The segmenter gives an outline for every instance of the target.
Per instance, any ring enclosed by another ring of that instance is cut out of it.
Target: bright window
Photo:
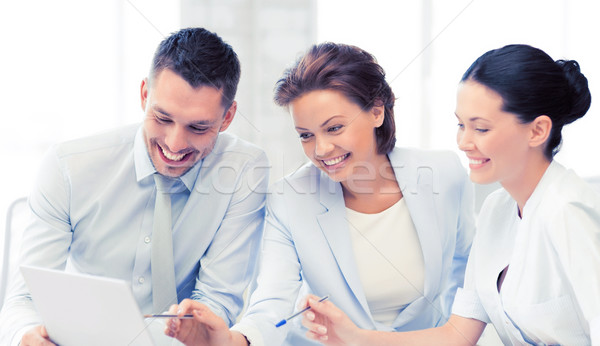
[[[565,58],[577,60],[588,78],[592,95],[600,80],[600,46],[595,43],[593,33],[600,31],[600,23],[597,19],[600,7],[597,2],[581,0],[507,0],[503,1],[461,0],[388,1],[384,0],[323,0],[318,3],[318,41],[330,41],[354,44],[374,54],[387,73],[388,79],[398,99],[396,105],[396,120],[398,124],[398,143],[404,145],[457,150],[455,142],[456,121],[454,115],[456,86],[463,73],[474,60],[486,51],[512,43],[525,43],[543,49],[556,60]],[[600,147],[600,115],[595,102],[586,116],[563,130],[564,145],[557,157],[558,161],[583,176],[600,175],[600,166],[595,158]]]

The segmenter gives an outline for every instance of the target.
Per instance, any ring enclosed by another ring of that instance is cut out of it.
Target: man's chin
[[[192,168],[190,167],[184,166],[186,167],[164,167],[160,169],[157,169],[158,173],[162,175],[167,177],[176,178],[180,177],[186,173]]]

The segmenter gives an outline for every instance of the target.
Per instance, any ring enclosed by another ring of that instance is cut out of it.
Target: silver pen
[[[194,318],[193,315],[189,314],[184,315],[180,316],[175,314],[148,314],[143,316],[145,318],[169,318],[188,319],[192,319]]]

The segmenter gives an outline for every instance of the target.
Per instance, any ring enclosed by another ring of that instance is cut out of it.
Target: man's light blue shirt
[[[134,125],[100,135],[63,143],[50,148],[28,202],[34,216],[23,234],[22,264],[33,265],[122,279],[131,282],[132,291],[143,313],[152,313],[152,279],[150,267],[153,213],[156,189],[152,175],[156,172],[148,155],[141,126]],[[243,307],[243,294],[253,274],[264,221],[264,203],[268,180],[268,160],[262,150],[227,133],[220,133],[212,152],[180,178],[187,189],[172,196],[173,246],[176,280],[179,300],[193,296],[204,303],[231,325]],[[21,339],[22,333],[40,322],[21,275],[11,283],[7,301],[0,316],[0,345]]]

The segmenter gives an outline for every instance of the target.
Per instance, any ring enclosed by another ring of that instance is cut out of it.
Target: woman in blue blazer
[[[314,342],[305,337],[299,319],[277,328],[276,322],[293,313],[298,298],[309,292],[319,296],[327,296],[361,328],[391,331],[408,331],[441,325],[448,319],[455,292],[461,286],[474,231],[471,184],[456,155],[450,152],[411,149],[395,147],[395,125],[393,116],[394,94],[385,79],[385,74],[372,55],[354,46],[325,43],[313,47],[278,81],[275,98],[278,104],[289,108],[306,155],[311,161],[273,186],[267,199],[267,219],[258,277],[252,291],[247,311],[240,321],[230,329],[199,303],[187,300],[172,308],[172,312],[193,313],[196,318],[189,320],[169,320],[166,333],[187,344],[276,345],[286,344],[300,345]]]
[[[587,80],[575,60],[555,60],[542,50],[524,44],[512,44],[483,53],[465,72],[458,87],[455,115],[458,121],[457,145],[469,157],[470,179],[476,183],[487,184],[498,181],[503,187],[487,197],[479,213],[477,232],[467,266],[464,286],[457,291],[451,317],[445,325],[431,329],[399,333],[390,333],[360,329],[330,302],[318,303],[313,295],[308,299],[312,310],[304,313],[303,324],[311,329],[307,335],[328,345],[475,345],[488,322],[492,324],[504,345],[600,345],[600,195],[586,182],[553,158],[560,149],[563,127],[586,115],[591,103],[591,95]]]

